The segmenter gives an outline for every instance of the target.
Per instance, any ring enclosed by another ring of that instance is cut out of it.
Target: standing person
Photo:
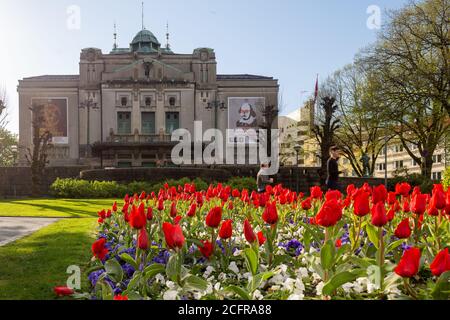
[[[327,175],[326,184],[329,190],[339,190],[339,183],[338,185],[339,176],[340,172],[338,167],[339,153],[339,148],[336,146],[332,146],[329,150],[330,157],[327,162]]]
[[[261,193],[265,192],[266,185],[270,184],[274,182],[274,180],[273,178],[269,178],[269,175],[267,175],[266,171],[269,165],[270,164],[264,163],[262,163],[259,171],[257,175],[257,188],[259,193]]]

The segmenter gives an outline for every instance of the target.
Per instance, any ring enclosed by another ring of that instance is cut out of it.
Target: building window
[[[128,98],[126,97],[121,97],[121,106],[123,107],[127,107],[128,103]]]
[[[417,160],[412,159],[411,162],[412,167],[417,167],[418,165],[419,164],[415,161]]]
[[[131,162],[127,162],[122,161],[118,162],[118,168],[130,168],[132,167],[132,163]]]
[[[384,163],[379,163],[377,166],[377,170],[380,171],[385,171],[386,167],[386,164]]]
[[[141,130],[142,134],[155,134],[155,113],[153,112],[142,112],[141,115],[141,123],[142,125]]]
[[[169,134],[178,129],[179,129],[179,113],[177,112],[167,112],[166,115],[166,125],[165,123],[166,129],[166,133]]]
[[[442,162],[442,155],[434,155],[433,158],[433,164],[440,163]]]
[[[169,100],[169,105],[173,107],[174,105],[175,107],[176,102],[176,98],[174,97],[170,97]]]
[[[395,148],[395,152],[398,153],[404,152],[403,151],[403,145],[396,145]]]
[[[395,161],[394,165],[395,169],[399,169],[404,167],[403,160],[399,160],[401,161]]]
[[[131,134],[131,112],[118,112],[117,115],[117,130],[118,134]]]
[[[145,97],[145,106],[147,107],[151,107],[152,102],[152,98],[150,97]]]

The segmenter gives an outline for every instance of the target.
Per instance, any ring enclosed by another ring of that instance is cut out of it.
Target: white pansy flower
[[[316,287],[316,293],[319,297],[320,296],[322,295],[322,291],[325,284],[324,285],[324,281],[323,283],[322,281],[318,283]]]
[[[288,298],[287,300],[302,300],[304,299],[304,295],[302,294],[291,294]]]
[[[242,250],[236,250],[233,254],[235,257],[240,256],[242,252]]]
[[[289,291],[293,291],[294,289],[295,280],[291,278],[287,278],[283,284],[283,287],[284,289]]]
[[[308,269],[304,267],[300,267],[302,268],[299,268],[298,273],[301,277],[301,278],[305,278],[308,277],[309,273],[308,274]]]
[[[176,288],[176,284],[175,283],[171,281],[167,281],[166,284],[167,287],[172,290]]]
[[[159,274],[158,273],[155,277],[156,284],[157,283],[165,284],[165,279],[163,275]]]
[[[174,290],[168,290],[164,293],[163,298],[165,300],[177,300],[178,295],[178,291]]]
[[[255,292],[253,294],[253,298],[257,300],[262,300],[263,298],[263,296],[259,290],[255,290]]]
[[[219,282],[217,282],[214,286],[214,290],[216,291],[220,291],[221,287],[221,283]]]
[[[230,263],[228,267],[228,269],[232,271],[237,274],[239,274],[239,269],[236,264],[237,263],[233,261],[233,262]]]
[[[222,273],[219,274],[218,279],[219,281],[223,281],[227,279],[227,275],[226,274],[222,272]]]

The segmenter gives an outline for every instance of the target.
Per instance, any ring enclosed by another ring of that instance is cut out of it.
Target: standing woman
[[[267,163],[262,163],[259,171],[257,175],[257,187],[258,193],[262,193],[265,192],[266,185],[270,184],[274,182],[273,178],[269,178],[269,174],[268,176],[266,170],[268,168],[269,164]]]

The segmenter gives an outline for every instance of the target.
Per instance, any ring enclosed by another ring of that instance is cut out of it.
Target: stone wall
[[[169,168],[127,168],[87,170],[89,168],[81,166],[61,167],[49,167],[45,169],[43,188],[43,194],[49,194],[51,184],[58,178],[79,178],[91,181],[116,181],[124,183],[135,181],[162,181],[168,179],[180,179],[186,177],[191,179],[200,178],[208,183],[213,181],[224,182],[233,177],[255,177],[260,167],[256,166],[245,165],[243,166],[233,166],[207,167],[203,166],[195,167]],[[29,167],[14,167],[10,168],[0,167],[0,198],[17,197],[25,197],[31,195],[31,171]],[[304,193],[308,192],[310,187],[316,185],[320,185],[320,181],[318,173],[319,168],[311,167],[295,168],[297,167],[281,167],[278,174],[274,178],[276,184],[281,183],[286,187]],[[384,184],[384,179],[374,178],[362,178],[344,177],[340,179],[341,190],[345,191],[347,184],[354,184],[358,187],[362,186],[366,181],[372,186]]]

